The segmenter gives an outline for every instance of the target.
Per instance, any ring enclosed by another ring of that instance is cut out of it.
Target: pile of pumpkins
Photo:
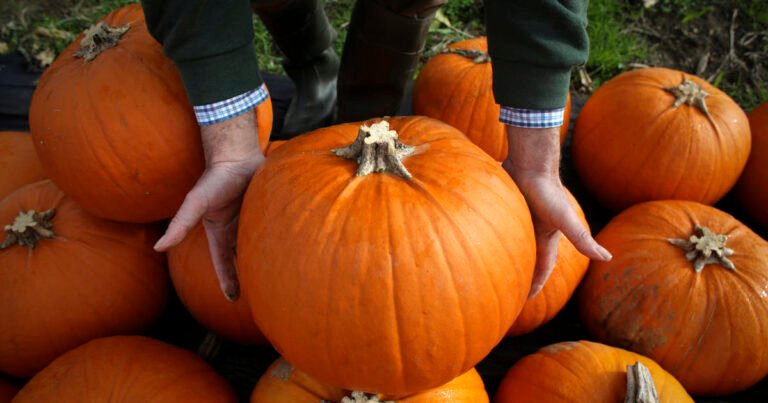
[[[0,378],[0,402],[87,401],[190,401],[231,402],[237,399],[229,384],[194,353],[140,335],[162,313],[172,287],[195,319],[219,336],[240,344],[271,344],[281,355],[254,388],[251,402],[486,402],[490,399],[474,367],[507,335],[528,334],[554,317],[577,290],[584,325],[596,341],[572,341],[550,345],[514,364],[495,395],[496,402],[539,402],[692,401],[689,395],[727,395],[750,387],[768,374],[768,243],[733,217],[710,206],[735,187],[744,209],[759,224],[768,228],[768,103],[747,116],[727,95],[695,76],[667,69],[649,68],[627,72],[606,83],[589,98],[575,125],[571,155],[582,182],[602,205],[618,213],[596,237],[615,257],[609,262],[590,262],[563,237],[554,273],[540,294],[528,300],[535,258],[534,228],[524,197],[499,162],[506,158],[506,140],[490,85],[491,70],[484,37],[453,44],[424,67],[414,88],[414,117],[387,118],[323,128],[282,143],[268,141],[273,116],[269,100],[256,108],[260,144],[269,156],[244,195],[239,225],[237,267],[241,285],[241,299],[229,303],[219,289],[202,225],[166,255],[152,250],[165,225],[203,171],[204,159],[197,126],[177,71],[148,33],[140,6],[134,4],[112,12],[69,46],[42,76],[31,103],[30,133],[0,133],[0,221],[5,231],[0,258],[0,373],[28,380],[21,390]],[[576,199],[570,201],[587,225]]]

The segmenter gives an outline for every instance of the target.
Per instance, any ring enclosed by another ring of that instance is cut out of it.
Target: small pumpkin
[[[0,172],[0,200],[17,189],[25,185],[45,179],[45,174],[39,161],[35,151],[31,136],[27,133],[23,132],[0,132]]]
[[[0,367],[0,372],[20,377],[30,377],[64,352],[91,339],[116,334],[125,334],[143,331],[161,314],[168,296],[168,280],[163,256],[152,249],[160,234],[160,227],[153,225],[116,223],[94,217],[65,195],[48,180],[22,187],[0,202],[0,224],[6,229],[0,249]]]
[[[250,309],[244,296],[233,302],[228,301],[223,295],[211,260],[206,233],[202,224],[198,224],[180,244],[168,251],[168,263],[170,276],[175,289],[181,301],[196,320],[208,329],[220,336],[240,344],[266,344],[265,340],[252,318]],[[247,293],[249,289],[243,288],[241,293]]]
[[[291,139],[270,156],[254,177],[244,197],[239,224],[237,261],[241,282],[259,328],[282,356],[317,380],[343,388],[400,396],[439,386],[474,367],[499,342],[521,310],[532,282],[535,242],[530,214],[521,193],[503,168],[451,126],[426,117],[410,117],[328,127]]]
[[[94,403],[113,402],[142,402],[165,403],[190,402],[237,403],[237,397],[226,381],[213,370],[203,359],[188,351],[159,341],[140,336],[114,336],[90,341],[60,356],[25,385],[15,399],[14,403],[63,402]]]
[[[530,402],[545,403],[577,403],[656,402],[693,403],[693,400],[678,381],[651,359],[628,351],[588,341],[558,343],[543,348],[534,354],[525,357],[516,363],[505,375],[494,398],[494,403]],[[646,392],[645,400],[637,400],[638,392]],[[649,388],[653,388],[657,399],[647,399],[652,395]]]
[[[499,122],[500,108],[494,97],[492,87],[492,72],[486,36],[461,41],[450,45],[441,53],[431,58],[420,71],[414,84],[413,97],[413,110],[415,114],[428,116],[442,121],[455,127],[465,134],[469,139],[498,161],[502,161],[506,158],[508,150],[508,142],[504,124]],[[564,123],[560,128],[560,141],[564,142],[567,134],[571,105],[571,99],[569,94],[564,114]]]
[[[750,131],[745,113],[729,96],[701,78],[678,71],[664,68],[644,68],[623,73],[602,85],[588,100],[579,115],[574,130],[572,149],[573,163],[581,180],[595,197],[605,206],[618,211],[644,201],[671,199],[690,200],[712,205],[728,192],[736,182],[746,163],[750,150]]]
[[[677,378],[692,393],[698,395],[726,395],[748,388],[768,374],[768,350],[764,349],[768,334],[768,260],[768,243],[731,216],[712,207],[689,201],[658,201],[639,204],[617,215],[596,237],[598,242],[612,252],[614,258],[609,262],[593,261],[581,286],[579,301],[585,327],[599,341],[631,350],[654,359]]]
[[[562,310],[573,294],[586,273],[589,262],[589,258],[581,254],[565,236],[561,236],[558,247],[558,253],[554,268],[543,289],[533,298],[526,302],[520,314],[508,332],[509,337],[529,333],[549,321]],[[568,191],[569,200],[576,211],[583,225],[589,230],[589,226],[580,206],[572,194]]]
[[[768,128],[768,101],[750,112],[748,116],[752,137],[752,146],[750,155],[746,166],[735,189],[738,200],[748,214],[764,228],[768,229],[768,176]]]
[[[30,127],[40,161],[53,182],[89,212],[100,217],[123,222],[152,222],[174,215],[188,192],[203,172],[204,160],[199,128],[178,72],[173,62],[164,56],[161,45],[149,35],[141,6],[132,4],[112,12],[70,44],[43,74],[33,95],[30,108]],[[271,102],[269,98],[255,110],[262,149],[266,147],[272,123]]]
[[[398,397],[384,396],[354,391],[348,391],[322,383],[296,368],[283,358],[278,358],[259,380],[251,395],[250,403],[307,403],[328,402],[349,403],[366,402],[415,403],[488,403],[489,399],[480,375],[473,369],[439,387],[408,396]]]

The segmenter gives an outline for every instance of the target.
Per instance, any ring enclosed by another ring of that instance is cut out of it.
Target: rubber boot
[[[410,16],[405,16],[374,0],[358,0],[354,7],[344,48],[338,86],[339,97],[337,115],[337,122],[359,121],[375,117],[394,115],[397,111],[409,82],[413,79],[434,14],[444,1],[410,2],[428,5],[427,11]]]
[[[321,0],[289,0],[285,1],[252,1],[252,9],[259,16],[284,56],[283,66],[287,74],[295,84],[296,92],[288,108],[280,134],[277,138],[289,138],[331,123],[333,119],[333,111],[336,101],[336,88],[339,65],[339,59],[332,46],[336,33],[331,26],[324,11]]]

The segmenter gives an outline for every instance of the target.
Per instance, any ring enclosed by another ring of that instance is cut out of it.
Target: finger
[[[185,238],[188,233],[199,221],[207,209],[207,203],[205,198],[196,190],[197,185],[186,196],[176,215],[171,220],[165,233],[158,241],[153,248],[159,252],[165,251],[178,244]]]
[[[559,218],[560,222],[558,226],[562,232],[580,253],[592,259],[604,261],[608,261],[612,259],[611,253],[603,247],[597,243],[585,226],[582,223],[573,208],[569,204],[568,208],[560,209],[562,213]]]
[[[210,255],[219,282],[220,288],[225,296],[230,302],[234,302],[239,298],[240,288],[234,261],[235,259],[234,248],[237,229],[237,216],[233,221],[224,225],[206,220],[202,221],[204,226],[208,240]]]
[[[552,231],[545,233],[536,235],[536,260],[533,279],[528,299],[535,297],[543,288],[546,282],[553,270],[556,262],[558,249],[559,241],[561,235],[560,231]]]

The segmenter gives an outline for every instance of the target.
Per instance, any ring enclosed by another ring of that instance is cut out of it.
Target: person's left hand
[[[206,161],[206,169],[195,185],[190,191],[176,214],[171,221],[166,232],[155,245],[156,251],[165,251],[180,243],[194,226],[202,219],[208,240],[211,257],[222,291],[228,300],[233,301],[239,297],[239,285],[234,262],[239,213],[244,192],[256,170],[262,165],[265,159],[260,150],[256,123],[252,112],[247,112],[228,120],[201,128],[201,134]]]

